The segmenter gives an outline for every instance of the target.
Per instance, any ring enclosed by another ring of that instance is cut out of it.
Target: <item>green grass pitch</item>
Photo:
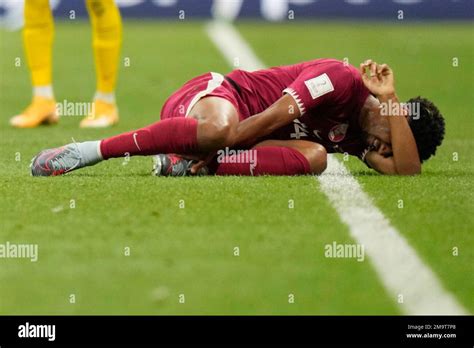
[[[0,200],[1,214],[0,242],[39,244],[39,261],[34,263],[28,260],[0,259],[0,314],[401,314],[395,299],[388,295],[367,259],[363,261],[324,258],[324,246],[333,242],[354,243],[345,226],[320,190],[315,177],[243,177],[161,178],[150,177],[151,159],[111,160],[64,177],[30,178],[28,168],[31,157],[41,149],[76,141],[98,139],[155,122],[165,98],[190,77],[209,71],[228,72],[231,68],[206,36],[203,23],[143,22],[126,21],[121,59],[129,58],[130,66],[120,68],[118,94],[121,122],[116,128],[104,130],[79,130],[80,117],[64,117],[58,126],[16,131],[8,126],[8,118],[26,106],[30,97],[29,75],[23,56],[20,32],[0,32]],[[354,65],[367,58],[389,63],[395,71],[399,93],[403,100],[420,94],[435,100],[447,120],[446,138],[436,157],[425,163],[422,176],[411,178],[378,176],[353,158],[345,163],[365,190],[447,288],[469,312],[474,312],[473,168],[474,49],[472,24],[315,23],[261,24],[248,22],[236,26],[266,65],[282,65],[319,57],[347,58]],[[88,102],[94,93],[95,82],[89,23],[77,21],[70,23],[57,23],[54,50],[54,86],[57,100]],[[21,57],[22,66],[15,66],[16,57]],[[453,247],[458,247],[459,255],[453,256]],[[404,203],[403,210],[397,206],[400,198]],[[289,303],[289,294],[294,294],[294,303]],[[239,248],[240,256],[234,256],[235,247]],[[178,301],[184,293],[185,304]],[[76,303],[69,303],[73,293]]]

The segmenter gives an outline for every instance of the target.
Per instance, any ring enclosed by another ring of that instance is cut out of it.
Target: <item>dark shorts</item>
[[[248,117],[248,109],[243,103],[234,87],[225,79],[223,75],[212,72],[194,78],[186,83],[170,96],[162,107],[160,116],[162,120],[164,119],[178,117],[187,117],[195,104],[202,98],[211,96],[218,97],[225,99],[232,103],[238,112],[240,121]]]

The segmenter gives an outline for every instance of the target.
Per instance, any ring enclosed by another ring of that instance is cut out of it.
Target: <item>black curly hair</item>
[[[426,160],[436,153],[437,147],[442,143],[445,132],[445,122],[443,117],[436,106],[432,102],[425,98],[419,96],[408,100],[407,104],[416,105],[412,103],[419,103],[419,114],[411,114],[409,117],[409,124],[414,136],[421,162]]]

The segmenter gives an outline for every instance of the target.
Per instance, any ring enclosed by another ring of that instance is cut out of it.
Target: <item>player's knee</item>
[[[202,149],[211,150],[219,149],[227,146],[231,146],[232,140],[232,135],[235,129],[234,125],[226,120],[220,120],[216,122],[203,121],[199,122],[198,131],[198,142]]]
[[[231,125],[227,122],[219,122],[221,123],[214,124],[212,127],[212,131],[211,136],[214,141],[219,145],[216,146],[221,147],[228,146],[230,145],[230,141],[232,129]]]
[[[311,174],[315,174],[318,175],[324,172],[327,167],[327,152],[325,148],[321,145],[316,143],[312,143],[305,148],[304,154],[308,161],[310,165]]]

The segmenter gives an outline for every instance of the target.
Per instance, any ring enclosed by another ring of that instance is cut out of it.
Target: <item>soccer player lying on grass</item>
[[[307,62],[252,72],[236,70],[225,76],[215,73],[208,73],[190,80],[166,101],[161,111],[161,120],[146,127],[102,140],[68,144],[59,148],[42,151],[31,162],[32,175],[39,176],[59,175],[112,158],[139,155],[156,155],[155,174],[178,176],[205,172],[221,175],[287,175],[320,174],[326,169],[327,153],[340,152],[357,156],[373,169],[384,174],[413,175],[421,173],[421,162],[433,155],[444,137],[444,121],[437,108],[429,101],[420,97],[409,100],[407,105],[420,107],[402,107],[396,95],[393,72],[386,64],[380,65],[370,60],[361,64],[359,70],[341,61],[329,59],[319,59]],[[228,149],[251,149],[254,154],[252,163],[243,163],[233,156],[228,156],[216,161],[216,152]]]

